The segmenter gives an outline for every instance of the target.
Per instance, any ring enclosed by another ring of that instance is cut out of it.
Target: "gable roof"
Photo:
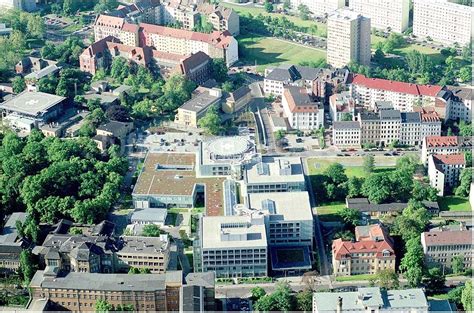
[[[302,88],[293,86],[290,86],[285,88],[283,95],[287,101],[290,111],[294,113],[314,112],[318,112],[320,107],[321,103],[314,101],[307,91],[306,88]]]

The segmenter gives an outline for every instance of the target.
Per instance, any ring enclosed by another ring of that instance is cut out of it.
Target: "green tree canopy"
[[[220,116],[217,110],[216,106],[211,106],[213,107],[209,108],[205,114],[198,122],[199,127],[203,128],[208,133],[213,135],[217,135],[221,130],[222,128],[221,124],[222,124]]]

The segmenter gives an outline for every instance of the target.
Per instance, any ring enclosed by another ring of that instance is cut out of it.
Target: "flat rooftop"
[[[202,245],[203,249],[212,249],[240,247],[247,247],[251,248],[258,247],[266,248],[267,244],[265,226],[262,218],[258,222],[252,221],[252,217],[246,216],[205,216],[202,220]]]
[[[264,183],[273,182],[271,183],[279,182],[283,183],[288,182],[305,182],[301,160],[299,157],[262,157],[262,162],[253,163],[247,166],[247,169],[245,175],[245,179],[246,183],[251,184]]]
[[[206,109],[213,104],[217,102],[221,99],[221,95],[215,93],[218,91],[205,90],[202,92],[197,94],[193,94],[191,99],[185,102],[179,109],[181,109],[198,113]]]
[[[51,94],[40,92],[24,92],[19,94],[15,97],[8,100],[0,104],[0,108],[8,111],[12,111],[24,114],[33,116],[37,116],[45,112],[49,109],[66,99],[67,98]]]
[[[223,186],[224,178],[196,178],[195,168],[196,158],[194,153],[148,153],[144,163],[143,169],[134,188],[133,195],[140,195],[161,196],[165,195],[176,196],[182,195],[187,196],[193,195],[196,184],[201,184],[205,185],[205,203],[208,215],[221,215],[223,211]]]
[[[310,204],[308,192],[304,191],[299,191],[295,192],[290,192],[280,193],[276,192],[268,193],[251,193],[247,195],[250,203],[250,208],[261,211],[274,210],[268,213],[272,214],[283,215],[285,221],[298,220],[313,220],[313,216]]]

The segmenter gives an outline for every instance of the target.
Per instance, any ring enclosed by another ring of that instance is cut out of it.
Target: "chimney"
[[[337,302],[337,304],[336,313],[342,313],[342,309],[343,301],[342,297],[339,296]]]

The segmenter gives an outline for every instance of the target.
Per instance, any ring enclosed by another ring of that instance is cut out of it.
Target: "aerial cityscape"
[[[317,313],[440,312],[472,312],[474,186],[472,162],[473,137],[472,76],[473,0],[0,0],[0,312],[70,312],[242,312],[301,311]]]

